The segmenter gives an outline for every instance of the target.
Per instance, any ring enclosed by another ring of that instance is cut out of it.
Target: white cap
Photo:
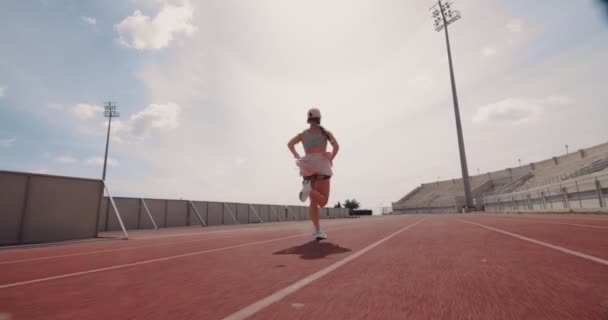
[[[321,118],[321,113],[319,109],[315,108],[311,108],[308,112],[308,119],[313,118]]]

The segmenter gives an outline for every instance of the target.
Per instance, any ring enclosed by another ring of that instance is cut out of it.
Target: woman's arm
[[[288,142],[288,148],[296,159],[301,159],[300,155],[299,155],[295,149],[295,146],[296,144],[301,142],[302,140],[301,136],[302,135],[298,134]]]
[[[331,158],[333,160],[335,158],[340,148],[338,143],[334,136],[331,132],[328,132],[329,137],[330,137],[329,141],[332,146],[333,151],[332,149]]]

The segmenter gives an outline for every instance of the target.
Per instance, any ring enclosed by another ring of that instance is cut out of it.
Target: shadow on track
[[[310,242],[273,253],[273,255],[299,255],[301,259],[322,259],[332,254],[336,254],[348,252],[353,251],[350,249],[341,247],[338,245],[328,242],[310,241]]]

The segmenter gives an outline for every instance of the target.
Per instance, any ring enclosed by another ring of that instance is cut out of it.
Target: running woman
[[[333,134],[321,126],[321,114],[318,109],[314,108],[308,111],[307,123],[309,124],[309,128],[291,139],[288,144],[288,148],[297,160],[296,162],[300,170],[300,175],[303,176],[303,188],[299,195],[300,201],[305,202],[310,196],[310,216],[315,228],[314,236],[318,240],[326,239],[327,235],[320,229],[320,223],[319,208],[327,206],[330,190],[330,179],[333,174],[332,170],[333,160],[339,151],[339,146]],[[305,155],[302,159],[295,149],[295,145],[301,142],[305,151]],[[327,147],[328,141],[332,146],[332,153],[327,152]]]

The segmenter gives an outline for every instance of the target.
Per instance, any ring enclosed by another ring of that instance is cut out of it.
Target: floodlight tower
[[[116,111],[116,105],[111,102],[107,102],[107,103],[104,107],[105,109],[104,116],[108,118],[109,118],[108,125],[105,153],[104,160],[103,169],[102,180],[105,181],[106,175],[107,160],[108,156],[109,143],[110,133],[111,123],[111,119],[114,117],[118,117],[120,116],[119,112]]]
[[[466,208],[473,208],[473,203],[470,182],[466,157],[465,147],[460,116],[453,66],[449,37],[448,26],[461,18],[460,12],[451,8],[453,2],[449,2],[442,0],[438,0],[437,4],[430,8],[434,22],[435,30],[439,32],[444,29],[445,35],[451,82],[454,108],[456,123],[462,174],[464,187],[465,203]]]

